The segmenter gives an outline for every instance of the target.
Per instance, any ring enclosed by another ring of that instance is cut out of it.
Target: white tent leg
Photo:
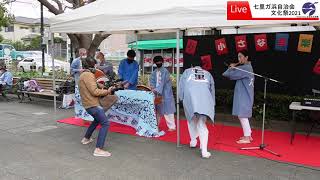
[[[55,92],[56,88],[56,85],[55,72],[54,55],[54,34],[50,32],[51,34],[51,47],[50,45],[51,49],[52,65],[52,71],[53,75],[52,73],[53,83],[53,90],[55,94],[56,90]],[[56,113],[57,108],[56,107],[56,97],[54,94],[54,112]]]
[[[179,28],[176,32],[176,69],[177,67],[176,72],[176,103],[177,109],[176,107],[177,115],[177,147],[180,147],[180,118],[179,101],[179,80],[180,68],[179,64],[180,50],[180,32]]]

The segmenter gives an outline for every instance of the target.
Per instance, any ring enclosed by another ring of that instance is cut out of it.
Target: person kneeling
[[[96,147],[93,154],[95,156],[99,156],[108,157],[112,154],[104,150],[103,149],[109,126],[109,120],[108,120],[104,110],[100,105],[99,101],[99,97],[106,96],[111,94],[113,88],[111,87],[107,90],[99,89],[93,71],[94,71],[95,61],[93,58],[89,57],[82,62],[83,67],[85,70],[80,76],[79,84],[80,90],[80,94],[82,101],[82,103],[85,109],[94,119],[94,120],[88,128],[84,137],[81,142],[83,144],[88,144],[94,141],[91,136],[94,131],[99,124],[101,125],[101,129],[99,131]]]

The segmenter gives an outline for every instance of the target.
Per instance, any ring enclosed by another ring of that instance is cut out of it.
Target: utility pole
[[[46,46],[44,42],[44,24],[43,9],[43,5],[42,2],[40,7],[41,9],[41,29],[40,27],[41,35],[41,42],[42,58],[42,76],[45,71],[45,48]],[[55,70],[54,66],[53,69],[54,70]]]

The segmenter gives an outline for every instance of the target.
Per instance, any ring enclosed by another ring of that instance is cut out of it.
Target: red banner
[[[313,69],[313,72],[318,75],[320,75],[320,58],[315,65]]]
[[[239,36],[235,36],[236,50],[238,52],[243,50],[247,50],[247,46],[246,35],[243,35]]]
[[[218,56],[219,55],[227,54],[228,52],[228,50],[225,38],[223,38],[215,40],[215,45]]]
[[[205,56],[201,56],[201,58],[202,68],[208,71],[212,70],[212,66],[211,57],[210,55],[203,55]]]
[[[198,42],[196,40],[188,39],[187,41],[187,45],[185,49],[185,51],[187,54],[194,55],[194,53],[195,53]]]
[[[267,38],[266,34],[261,34],[259,35],[255,35],[254,37],[255,41],[255,45],[256,51],[264,51],[268,50]]]

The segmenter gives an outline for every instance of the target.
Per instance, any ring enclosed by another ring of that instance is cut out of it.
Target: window
[[[0,44],[0,50],[4,49],[3,48],[2,44],[1,46]]]
[[[5,32],[14,32],[14,26],[7,26],[9,27],[5,27]]]
[[[25,59],[24,62],[33,62],[35,60],[31,59]]]

